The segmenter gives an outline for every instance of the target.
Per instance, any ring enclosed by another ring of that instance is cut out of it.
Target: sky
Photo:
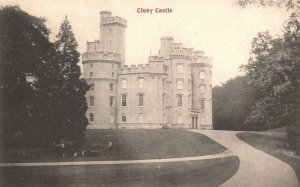
[[[24,10],[30,14],[39,17],[43,17],[47,20],[46,25],[52,32],[50,38],[53,41],[66,14],[67,15],[78,43],[78,50],[83,54],[86,49],[86,41],[92,41],[100,39],[100,11],[104,10],[108,10],[112,12],[113,16],[118,16],[127,19],[126,40],[126,64],[146,64],[149,55],[157,55],[160,47],[160,36],[174,36],[174,42],[183,43],[184,47],[197,49],[205,51],[206,55],[213,58],[213,85],[219,85],[229,79],[242,74],[238,67],[248,62],[252,39],[260,32],[268,30],[274,36],[281,36],[283,23],[287,19],[289,15],[284,8],[270,7],[266,8],[252,7],[242,8],[235,5],[233,0],[121,0],[11,0],[1,0],[0,5],[18,5]],[[137,12],[137,8],[150,9],[160,8],[162,9],[167,8],[172,9],[172,13],[150,14]]]

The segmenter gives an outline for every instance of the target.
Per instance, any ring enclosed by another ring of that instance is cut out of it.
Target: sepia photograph
[[[1,0],[0,5],[0,187],[219,187],[300,187],[300,0],[98,0]]]

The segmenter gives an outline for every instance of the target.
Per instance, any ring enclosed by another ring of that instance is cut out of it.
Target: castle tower
[[[118,70],[121,64],[125,64],[125,30],[127,23],[125,19],[115,16],[116,17],[111,16],[111,12],[107,11],[102,11],[100,14],[100,41],[87,42],[86,53],[82,54],[83,72],[83,76],[84,78],[90,86],[90,90],[86,94],[88,106],[87,117],[89,120],[89,124],[88,128],[117,128],[116,123],[117,110],[116,109],[118,99]]]
[[[170,59],[171,51],[172,53],[173,43],[173,39],[174,41],[173,37],[167,36],[163,36],[165,37],[161,37],[161,47],[159,53],[159,55],[165,59]]]
[[[107,11],[101,11],[100,14],[100,35],[101,51],[106,52],[110,52],[117,53],[121,55],[121,65],[125,65],[125,30],[127,26],[127,21],[124,19],[120,17],[116,16],[111,16],[111,12]]]
[[[183,128],[190,128],[191,121],[190,114],[191,103],[192,95],[192,89],[191,85],[192,81],[190,64],[192,59],[192,49],[186,48],[183,47],[182,43],[172,43],[173,45],[172,49],[167,48],[166,51],[171,51],[170,56],[171,62],[170,66],[171,72],[171,79],[170,77],[171,85],[171,90],[169,93],[170,97],[169,97],[172,108],[170,108],[170,115],[169,115],[171,123],[177,125],[174,127]]]
[[[192,116],[192,128],[197,129],[212,129],[212,72],[212,59],[205,56],[203,51],[194,51],[194,56],[193,61],[191,65],[192,81],[193,79],[192,86],[192,104],[191,108]]]

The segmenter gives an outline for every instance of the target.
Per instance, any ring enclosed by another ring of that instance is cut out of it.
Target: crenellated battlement
[[[85,61],[88,61],[93,60],[93,61],[97,60],[102,61],[100,60],[105,61],[111,61],[120,62],[121,60],[121,55],[116,53],[110,52],[88,52],[83,54],[82,55],[82,62],[84,65]]]
[[[148,59],[149,62],[163,62],[164,58],[163,57],[155,56],[149,56]]]
[[[174,59],[186,59],[191,60],[193,56],[193,49],[191,48],[174,48],[171,54],[171,58]]]
[[[119,67],[118,72],[120,74],[124,74],[139,73],[146,73],[150,72],[150,65],[148,64],[139,64],[137,65],[129,65],[131,66],[126,65]]]
[[[96,40],[92,42],[87,41],[86,44],[86,51],[89,52],[96,51],[100,51],[101,47],[101,44],[99,40]]]
[[[193,61],[193,63],[205,63],[212,64],[212,60],[214,60],[210,57],[206,56],[202,55],[204,56],[194,56]]]
[[[126,65],[119,67],[118,72],[120,74],[129,74],[146,73],[155,73],[164,74],[168,72],[163,68],[164,64],[159,62],[163,62],[163,58],[161,57],[156,57],[152,56],[150,57],[149,58],[149,63],[145,64],[131,65],[130,66]],[[160,63],[157,63],[158,62]]]
[[[101,21],[100,25],[113,24],[118,24],[125,27],[127,26],[127,20],[117,16],[111,16],[107,17],[104,17]]]
[[[212,67],[212,63],[196,62],[191,63],[192,66],[196,66],[207,67]]]

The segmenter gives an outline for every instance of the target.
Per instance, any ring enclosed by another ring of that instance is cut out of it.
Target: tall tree
[[[247,127],[243,126],[245,120],[251,109],[251,107],[254,103],[256,98],[256,94],[253,86],[249,82],[248,78],[245,76],[239,76],[229,80],[225,83],[220,86],[213,87],[213,119],[214,129],[231,130],[253,130],[254,128]]]
[[[49,57],[49,49],[52,48],[52,44],[48,41],[49,31],[45,25],[45,20],[30,15],[26,12],[22,10],[17,6],[6,6],[0,8],[0,92],[0,120],[1,130],[0,128],[1,137],[3,138],[1,142],[10,142],[14,140],[16,136],[26,135],[29,136],[28,133],[34,129],[33,122],[34,121],[33,116],[34,102],[36,98],[35,91],[33,84],[37,81],[36,77],[37,71],[40,67]]]
[[[59,73],[62,77],[62,89],[60,93],[62,99],[61,103],[62,105],[58,111],[60,115],[62,127],[64,130],[64,137],[68,139],[75,140],[80,140],[82,139],[88,122],[85,115],[87,107],[85,96],[86,92],[89,87],[81,77],[81,73],[79,64],[80,60],[79,61],[80,54],[77,50],[78,45],[76,41],[70,24],[66,16],[60,27],[55,44],[59,54],[56,59],[58,63],[60,72]]]
[[[256,102],[246,120],[246,124],[254,124],[268,127],[287,126],[293,133],[298,132],[298,134],[292,135],[300,137],[300,117],[299,119],[300,105],[300,24],[296,17],[292,15],[284,28],[284,37],[282,38],[264,40],[261,34],[258,36],[262,41],[263,46],[269,46],[271,43],[270,47],[263,50],[256,50],[261,44],[254,43],[252,52],[259,58],[250,59],[248,64],[244,68],[247,75],[253,84],[258,88],[260,95],[259,99]],[[300,138],[298,139],[299,149],[300,151]],[[290,141],[291,145],[296,141]]]

